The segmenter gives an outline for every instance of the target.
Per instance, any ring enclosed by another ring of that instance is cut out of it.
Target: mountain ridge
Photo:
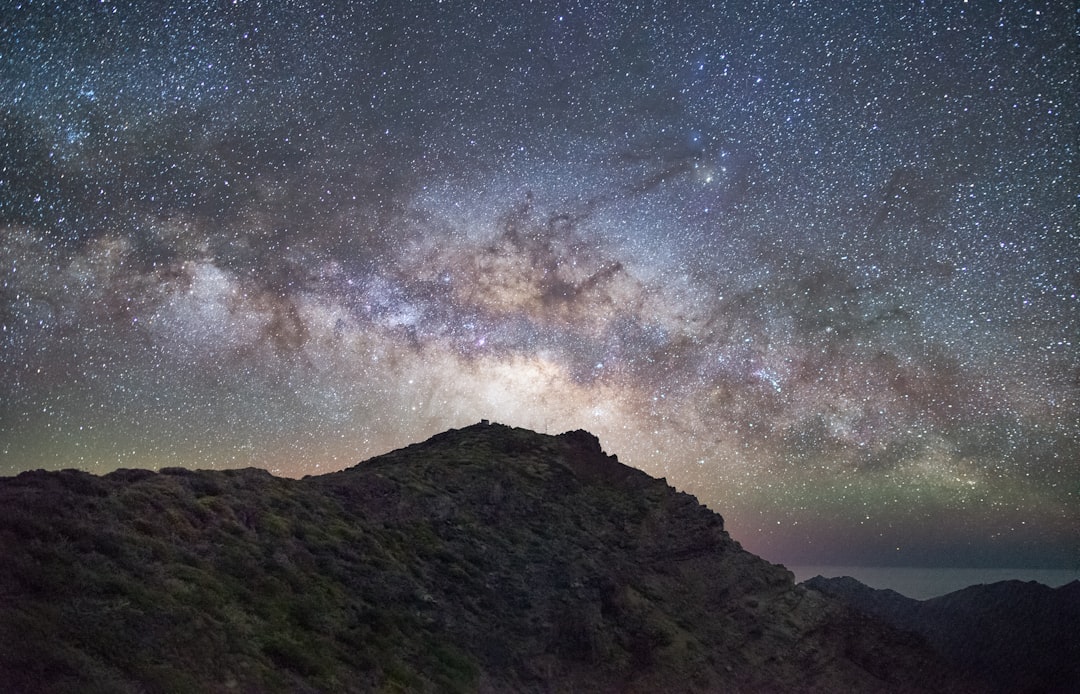
[[[850,577],[827,578],[817,576],[802,582],[804,586],[836,598],[853,608],[902,630],[917,634],[945,659],[970,676],[983,676],[989,691],[1002,693],[1017,692],[1071,693],[1080,689],[1080,642],[1074,636],[1080,632],[1080,580],[1053,589],[1035,581],[1010,580],[971,586],[926,600],[917,600],[889,590],[871,588]]]
[[[723,519],[690,496],[604,453],[596,437],[582,430],[551,436],[484,422],[442,434],[338,472],[290,481],[259,470],[119,470],[99,478],[78,471],[30,472],[0,480],[0,550],[9,568],[0,574],[0,677],[12,692],[335,691],[658,691],[980,691],[980,687],[952,672],[924,643],[821,594],[795,585],[791,572],[748,553],[723,529]]]

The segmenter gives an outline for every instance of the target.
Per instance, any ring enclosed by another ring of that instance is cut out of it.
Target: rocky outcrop
[[[911,599],[889,590],[872,589],[849,577],[825,578],[818,576],[802,583],[807,587],[840,600],[863,613],[879,618],[896,627],[922,636],[941,656],[964,672],[969,681],[981,680],[988,691],[1007,693],[1015,692],[1068,693],[1080,691],[1080,617],[1080,582],[1076,581],[1056,589],[1034,582],[1009,581],[973,586],[939,597],[923,601]]]
[[[76,471],[27,473],[0,481],[0,679],[9,691],[489,691],[881,692],[970,691],[919,641],[814,590],[794,585],[791,573],[744,551],[725,531],[721,517],[661,481],[621,464],[585,431],[548,437],[490,423],[448,432],[341,472],[294,481],[257,471],[122,470],[100,478]]]

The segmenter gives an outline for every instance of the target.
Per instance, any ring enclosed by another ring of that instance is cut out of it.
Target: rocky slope
[[[970,680],[982,676],[989,690],[1003,693],[1030,692],[1071,694],[1080,691],[1080,582],[1076,581],[1056,589],[1034,582],[1009,581],[973,586],[925,601],[911,599],[892,591],[871,588],[850,577],[826,578],[818,576],[802,583],[807,587],[837,598],[859,611],[878,617],[898,628],[920,634],[941,655],[964,671]]]
[[[969,691],[913,636],[903,634],[814,590],[794,586],[791,573],[747,553],[724,532],[722,518],[688,496],[604,454],[596,438],[582,431],[551,437],[483,422],[377,458],[339,473],[290,481],[253,469],[215,472],[122,470],[100,478],[76,471],[26,473],[0,480],[0,678],[7,692],[603,691],[848,692]]]

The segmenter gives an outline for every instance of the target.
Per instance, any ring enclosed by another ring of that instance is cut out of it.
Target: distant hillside
[[[1080,582],[1076,581],[1056,589],[1034,582],[1009,581],[973,586],[939,597],[923,601],[914,600],[889,590],[872,589],[849,577],[825,578],[819,576],[805,581],[803,585],[839,599],[856,609],[880,618],[896,627],[919,634],[948,661],[955,663],[972,677],[982,674],[991,685],[990,689],[1001,693],[1026,692],[1073,694],[1080,691]]]
[[[564,691],[883,692],[967,691],[920,642],[819,593],[793,585],[792,574],[745,551],[724,532],[722,519],[690,497],[604,454],[596,438],[580,430],[554,437],[484,423],[448,432],[341,472],[295,481],[256,471],[121,470],[101,478],[75,471],[27,473],[0,480],[0,678],[5,692],[441,692]]]

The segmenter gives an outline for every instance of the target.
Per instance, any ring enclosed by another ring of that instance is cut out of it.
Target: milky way
[[[0,12],[0,474],[35,468],[262,467],[290,477],[327,472],[481,418],[553,433],[582,427],[598,434],[608,452],[693,494],[724,515],[735,538],[774,561],[822,563],[1073,566],[1080,562],[1080,263],[1076,19],[1066,2],[994,3],[641,3],[252,3],[7,3]]]

